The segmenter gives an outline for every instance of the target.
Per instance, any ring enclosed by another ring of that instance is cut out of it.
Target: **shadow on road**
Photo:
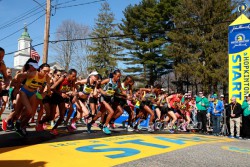
[[[33,162],[33,160],[0,160],[0,162],[1,166],[8,167],[15,167],[13,166],[20,167],[44,167],[47,162],[41,161],[37,162]]]

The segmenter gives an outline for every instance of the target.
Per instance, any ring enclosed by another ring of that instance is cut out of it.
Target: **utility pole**
[[[44,38],[44,42],[43,57],[43,63],[47,63],[48,59],[48,52],[49,36],[50,23],[51,7],[51,0],[45,0],[47,1],[46,4],[46,12],[45,23]]]

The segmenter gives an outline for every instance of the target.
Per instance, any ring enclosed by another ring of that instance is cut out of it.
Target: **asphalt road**
[[[178,167],[195,167],[204,166],[213,167],[211,166],[218,167],[250,167],[250,141],[245,140],[241,140],[241,141],[221,143],[205,144],[195,146],[191,146],[183,149],[163,154],[141,159],[131,162],[120,165],[117,167],[135,167],[133,166],[141,167],[145,167],[145,165],[148,167],[154,166],[161,167],[171,166]],[[230,151],[222,148],[224,147],[228,148],[241,148],[243,152]]]

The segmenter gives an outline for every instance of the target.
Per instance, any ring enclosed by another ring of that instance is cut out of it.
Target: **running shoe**
[[[230,135],[231,136],[227,136],[230,138],[234,138],[234,136]]]
[[[55,124],[54,121],[51,121],[50,126],[51,124],[52,129],[53,128]]]
[[[155,125],[152,125],[148,127],[148,132],[154,132],[154,128],[152,127]]]
[[[127,129],[128,132],[133,132],[135,130],[130,126],[128,126]]]
[[[171,133],[174,133],[174,130],[172,129],[167,130]]]
[[[138,129],[134,129],[134,132],[139,132],[141,130]]]
[[[55,136],[59,134],[58,133],[56,129],[52,129],[50,132],[50,134],[55,135]]]
[[[5,132],[7,129],[7,123],[5,119],[2,119],[2,128]]]
[[[237,139],[242,139],[242,137],[238,136],[234,137]]]
[[[90,133],[91,133],[91,125],[92,127],[91,123],[88,123],[87,126],[87,132]]]
[[[182,125],[182,131],[187,131],[186,126],[186,124]]]
[[[37,132],[42,131],[44,131],[43,124],[38,123],[36,127],[35,128]]]
[[[102,130],[103,130],[104,133],[108,135],[112,133],[111,132],[107,126],[104,126]]]
[[[165,130],[169,130],[170,129],[169,126],[165,126],[164,129]]]
[[[98,127],[98,125],[99,124],[95,123],[91,125],[94,127]]]
[[[26,130],[24,128],[20,128],[16,130],[16,133],[21,137],[25,137],[27,134]]]
[[[114,123],[111,123],[110,126],[111,129],[115,129],[116,127]]]
[[[173,129],[177,129],[179,128],[175,125],[173,125],[172,127]]]
[[[160,130],[162,126],[162,123],[161,122],[157,122],[154,124],[155,130]]]
[[[209,135],[209,132],[204,132],[203,134],[205,135]]]
[[[70,127],[74,130],[78,129],[77,128],[75,123],[71,123]]]
[[[15,129],[14,123],[12,121],[8,121],[7,124],[7,130],[11,130],[10,131],[14,129]]]

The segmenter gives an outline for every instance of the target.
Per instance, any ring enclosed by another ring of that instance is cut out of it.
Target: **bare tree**
[[[85,66],[87,65],[86,46],[87,45],[85,40],[80,40],[87,37],[89,33],[89,27],[75,22],[71,20],[66,20],[58,27],[56,35],[56,41],[60,41],[60,42],[55,43],[55,45],[53,45],[53,49],[58,53],[54,57],[55,61],[57,62],[64,67],[66,71],[70,68],[76,68],[81,75],[84,71],[84,68],[88,68]]]

